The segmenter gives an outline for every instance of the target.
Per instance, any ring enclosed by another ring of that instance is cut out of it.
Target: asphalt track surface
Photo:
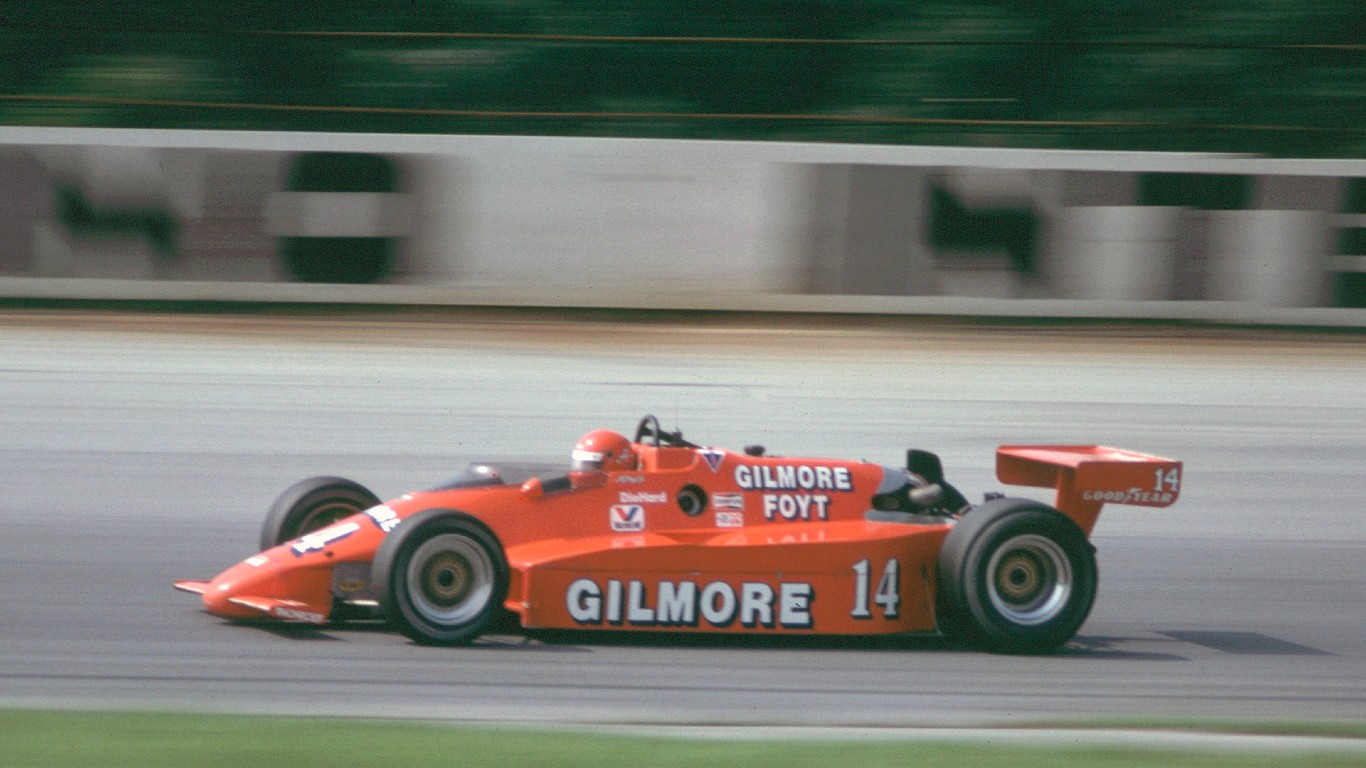
[[[14,312],[0,315],[0,423],[0,704],[333,714],[524,722],[850,726],[951,726],[1135,717],[1366,721],[1366,344],[1360,336],[1116,327],[1102,329],[918,326],[901,321],[807,321],[593,316],[570,324],[528,314],[277,318]],[[1109,506],[1095,533],[1102,578],[1096,609],[1074,642],[1049,657],[997,657],[936,639],[738,641],[733,638],[492,637],[466,649],[423,648],[376,626],[263,628],[222,622],[170,587],[174,578],[209,577],[253,552],[261,518],[275,495],[301,476],[350,475],[387,497],[447,478],[470,459],[565,459],[578,434],[601,425],[627,431],[648,411],[702,443],[732,446],[763,442],[773,453],[856,457],[896,464],[911,445],[939,451],[954,482],[972,497],[1001,488],[992,475],[994,447],[1011,442],[1103,443],[1182,458],[1187,468],[1181,500],[1168,510]]]

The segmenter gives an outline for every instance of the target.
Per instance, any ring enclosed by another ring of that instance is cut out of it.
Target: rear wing
[[[1032,446],[1008,445],[999,447],[997,453],[997,477],[1002,483],[1035,487],[1055,488],[1057,492],[1055,506],[1072,519],[1089,535],[1105,502],[1140,506],[1165,507],[1174,503],[1179,495],[1183,465],[1180,461],[1109,447],[1089,445],[1078,446],[1046,445]]]

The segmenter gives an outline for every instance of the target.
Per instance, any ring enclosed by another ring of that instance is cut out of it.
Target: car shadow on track
[[[223,621],[224,626],[253,630],[276,636],[284,639],[302,641],[342,641],[343,639],[327,632],[325,626],[303,623],[283,622],[276,620],[262,620],[258,621],[237,619]]]
[[[231,620],[223,622],[226,626],[254,630],[283,639],[304,642],[346,642],[348,635],[367,634],[390,636],[397,641],[406,641],[393,628],[381,621],[365,621],[335,622],[324,625],[268,620]],[[524,634],[489,634],[479,638],[463,649],[514,650],[524,652],[584,653],[591,652],[589,648],[572,644],[561,644],[541,642]],[[423,648],[420,644],[407,641],[412,648]],[[438,646],[429,646],[434,649],[443,650]]]
[[[1188,657],[1170,653],[1153,651],[1141,651],[1123,648],[1135,638],[1099,636],[1084,636],[1078,635],[1051,655],[1057,657],[1113,661],[1146,661],[1179,662],[1191,661]]]
[[[755,649],[929,651],[948,651],[962,648],[943,636],[929,634],[869,636],[841,636],[827,635],[809,636],[597,631],[591,630],[521,630],[504,627],[485,635],[465,647],[524,651],[537,650],[588,651],[593,647],[650,647],[714,649]],[[224,625],[259,631],[284,639],[300,641],[345,641],[347,634],[381,634],[401,638],[395,630],[383,621],[360,621],[340,622],[323,625],[274,621],[226,620]]]
[[[527,633],[540,642],[604,646],[737,649],[848,650],[932,653],[987,653],[969,643],[936,634],[916,634],[869,636],[804,636],[593,632],[573,631]],[[1040,655],[1045,657],[1084,660],[1177,662],[1190,660],[1182,655],[1124,648],[1134,638],[1090,636],[1078,636],[1059,649]]]
[[[983,652],[969,644],[935,634],[859,636],[811,635],[798,636],[706,633],[626,632],[583,630],[516,630],[504,627],[480,638],[464,648],[521,652],[588,653],[595,647],[619,647],[695,649],[815,650],[911,652],[926,653],[978,653]],[[384,621],[355,621],[325,625],[237,620],[225,624],[261,631],[287,640],[343,642],[351,634],[374,634],[392,636],[399,641],[404,640]],[[1190,661],[1188,657],[1173,653],[1127,648],[1136,638],[1080,635],[1046,657],[1082,660],[1177,662]]]
[[[930,634],[866,636],[806,635],[801,636],[709,633],[626,632],[583,630],[531,630],[524,633],[530,639],[549,645],[566,645],[620,647],[663,647],[667,648],[797,650],[942,651],[955,649],[954,643],[946,637]]]

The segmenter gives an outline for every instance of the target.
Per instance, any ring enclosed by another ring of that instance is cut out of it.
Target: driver
[[[601,429],[588,432],[580,438],[571,454],[573,472],[592,472],[603,471],[610,472],[629,471],[637,469],[637,457],[629,440],[615,431]]]
[[[538,499],[546,494],[588,489],[604,485],[608,479],[608,473],[634,470],[638,468],[638,459],[631,442],[622,435],[610,430],[594,430],[582,436],[571,453],[572,465],[567,475],[546,480],[535,477],[530,478],[522,486],[523,493]]]

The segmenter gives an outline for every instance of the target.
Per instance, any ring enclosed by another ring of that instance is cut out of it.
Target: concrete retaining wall
[[[783,309],[841,306],[844,310],[1085,316],[1247,317],[1250,312],[1294,322],[1364,325],[1362,308],[1333,286],[1362,261],[1337,250],[1342,227],[1355,226],[1349,189],[1366,177],[1366,161],[1287,161],[1235,156],[988,150],[947,148],[511,137],[409,136],[0,128],[0,296],[280,300]],[[1246,179],[1253,192],[1242,210],[1204,208],[1198,196],[1180,207],[1143,199],[1142,182],[1153,174],[1217,174]],[[367,188],[366,159],[380,159],[387,179]],[[372,268],[348,271],[345,262],[364,245]],[[300,259],[342,260],[338,269],[308,269]],[[312,180],[300,180],[304,163],[312,163]]]

